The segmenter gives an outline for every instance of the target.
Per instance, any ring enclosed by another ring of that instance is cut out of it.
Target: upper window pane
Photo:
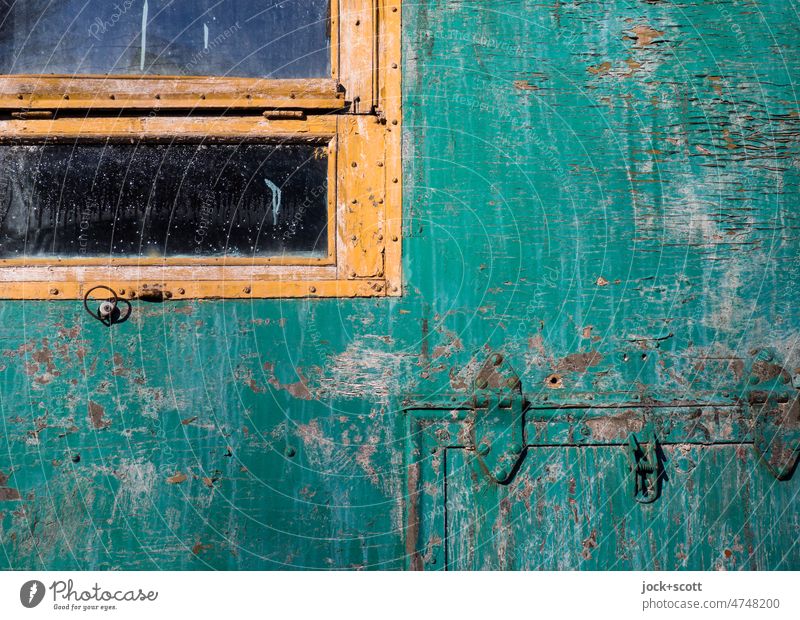
[[[9,0],[0,2],[0,74],[25,74],[195,76],[262,77],[267,78],[316,78],[331,77],[330,57],[329,0]]]

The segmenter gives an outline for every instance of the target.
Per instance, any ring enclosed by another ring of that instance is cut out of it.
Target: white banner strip
[[[5,618],[190,618],[243,619],[247,618],[380,620],[388,619],[423,620],[436,617],[465,619],[572,618],[584,613],[589,618],[717,618],[731,620],[738,618],[800,619],[798,574],[790,572],[759,573],[637,572],[601,573],[522,573],[476,572],[472,573],[214,572],[6,572],[0,574],[0,617]]]

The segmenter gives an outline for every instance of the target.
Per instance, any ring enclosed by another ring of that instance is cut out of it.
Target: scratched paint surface
[[[404,5],[404,297],[395,300],[225,301],[136,304],[131,320],[109,331],[91,320],[76,302],[1,303],[0,414],[0,566],[22,569],[362,568],[391,569],[406,567],[406,421],[398,411],[405,395],[463,393],[487,350],[503,350],[529,393],[550,403],[658,401],[726,402],[742,395],[749,351],[770,346],[789,373],[799,368],[798,108],[793,83],[800,60],[797,3],[784,0],[693,2],[565,2],[428,0]],[[539,459],[529,454],[513,486],[497,488],[471,478],[469,466],[454,469],[448,524],[450,558],[464,568],[798,568],[798,477],[778,484],[758,467],[748,447],[692,447],[695,466],[684,485],[671,485],[654,508],[654,525],[618,492],[624,473],[615,449],[551,448]],[[639,544],[618,528],[622,513]]]

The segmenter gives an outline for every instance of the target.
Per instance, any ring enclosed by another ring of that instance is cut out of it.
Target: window
[[[400,295],[401,197],[400,132],[400,0],[191,0],[28,0],[0,5],[0,298],[80,299],[94,285],[110,286],[127,299],[158,293],[165,298],[347,296]]]

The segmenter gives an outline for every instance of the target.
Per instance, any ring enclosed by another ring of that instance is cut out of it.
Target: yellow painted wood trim
[[[0,77],[0,109],[52,110],[56,111],[79,110],[128,110],[132,109],[161,110],[187,109],[192,110],[209,108],[232,110],[288,108],[303,109],[341,110],[348,104],[335,79],[281,79],[168,76],[164,77],[87,75],[71,76],[31,75],[8,75]]]
[[[107,139],[116,140],[144,140],[169,142],[182,140],[207,142],[260,140],[271,139],[300,142],[305,141],[324,142],[332,139],[336,133],[336,115],[312,116],[304,120],[268,120],[260,116],[230,117],[226,116],[206,117],[123,117],[57,118],[53,120],[0,120],[0,143],[40,142],[45,139],[67,139],[95,141]]]
[[[156,289],[164,292],[165,299],[173,301],[184,299],[214,299],[218,298],[237,299],[278,298],[373,297],[386,296],[383,280],[330,280],[268,281],[232,280],[217,281],[169,280],[158,281],[120,280],[92,280],[83,282],[42,282],[0,283],[0,299],[13,300],[31,299],[48,300],[81,300],[90,289],[97,285],[108,286],[117,292],[121,298],[135,300],[150,291]],[[106,294],[98,292],[97,298],[105,298]]]

